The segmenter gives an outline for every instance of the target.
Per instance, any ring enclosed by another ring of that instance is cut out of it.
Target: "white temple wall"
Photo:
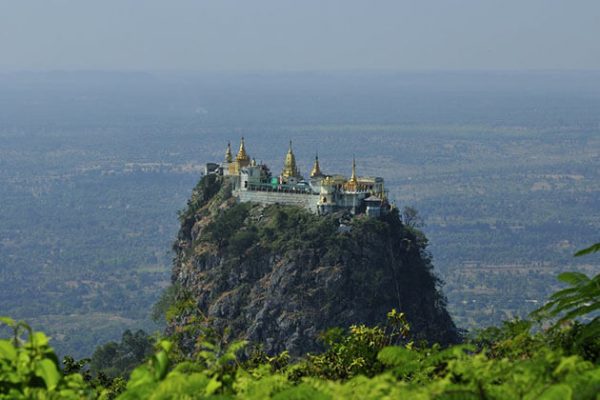
[[[241,202],[254,202],[266,204],[282,204],[300,206],[305,208],[316,214],[318,209],[317,205],[319,200],[319,195],[313,194],[284,193],[280,192],[266,192],[243,190],[236,190],[234,195],[238,197]]]

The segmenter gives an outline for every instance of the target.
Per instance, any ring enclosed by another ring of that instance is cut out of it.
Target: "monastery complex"
[[[233,157],[230,144],[228,143],[223,163],[206,163],[205,174],[214,174],[230,177],[233,195],[241,202],[254,202],[266,204],[284,204],[300,206],[320,215],[342,210],[346,210],[354,214],[366,214],[370,216],[377,217],[389,210],[383,177],[357,177],[355,160],[352,161],[352,172],[350,178],[340,175],[329,175],[322,172],[317,154],[308,180],[304,179],[297,167],[291,141],[285,158],[283,170],[278,176],[274,176],[265,164],[259,164],[247,154],[243,137],[237,155]]]

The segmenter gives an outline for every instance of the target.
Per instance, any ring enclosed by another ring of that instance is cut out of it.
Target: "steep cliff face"
[[[386,313],[394,308],[406,313],[413,332],[417,337],[441,343],[455,342],[458,337],[455,327],[445,308],[445,301],[436,288],[437,281],[432,273],[430,261],[424,250],[425,237],[403,225],[395,212],[379,219],[358,216],[353,218],[339,214],[319,217],[297,207],[243,203],[236,203],[224,178],[206,176],[197,186],[186,210],[180,216],[182,224],[175,247],[176,254],[172,277],[180,301],[186,300],[191,305],[171,320],[169,328],[172,332],[181,331],[186,323],[200,316],[207,317],[210,325],[230,338],[244,338],[263,345],[268,354],[287,350],[292,354],[300,354],[317,349],[316,335],[330,327],[344,327],[358,323],[374,325],[385,320]]]

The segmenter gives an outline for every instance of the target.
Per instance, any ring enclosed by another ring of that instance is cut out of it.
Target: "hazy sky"
[[[156,0],[0,0],[0,70],[91,69],[182,70],[286,70],[395,69],[399,70],[446,69],[600,69],[600,1],[596,0],[389,0],[216,0],[212,1]]]

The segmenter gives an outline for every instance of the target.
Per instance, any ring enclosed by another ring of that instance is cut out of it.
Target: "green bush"
[[[64,375],[60,370],[58,360],[55,354],[48,344],[48,338],[42,332],[34,332],[29,326],[22,322],[16,322],[9,318],[1,317],[0,322],[13,330],[13,336],[9,339],[0,339],[0,399],[79,399],[93,396],[94,392],[84,381],[83,377],[79,374]]]

